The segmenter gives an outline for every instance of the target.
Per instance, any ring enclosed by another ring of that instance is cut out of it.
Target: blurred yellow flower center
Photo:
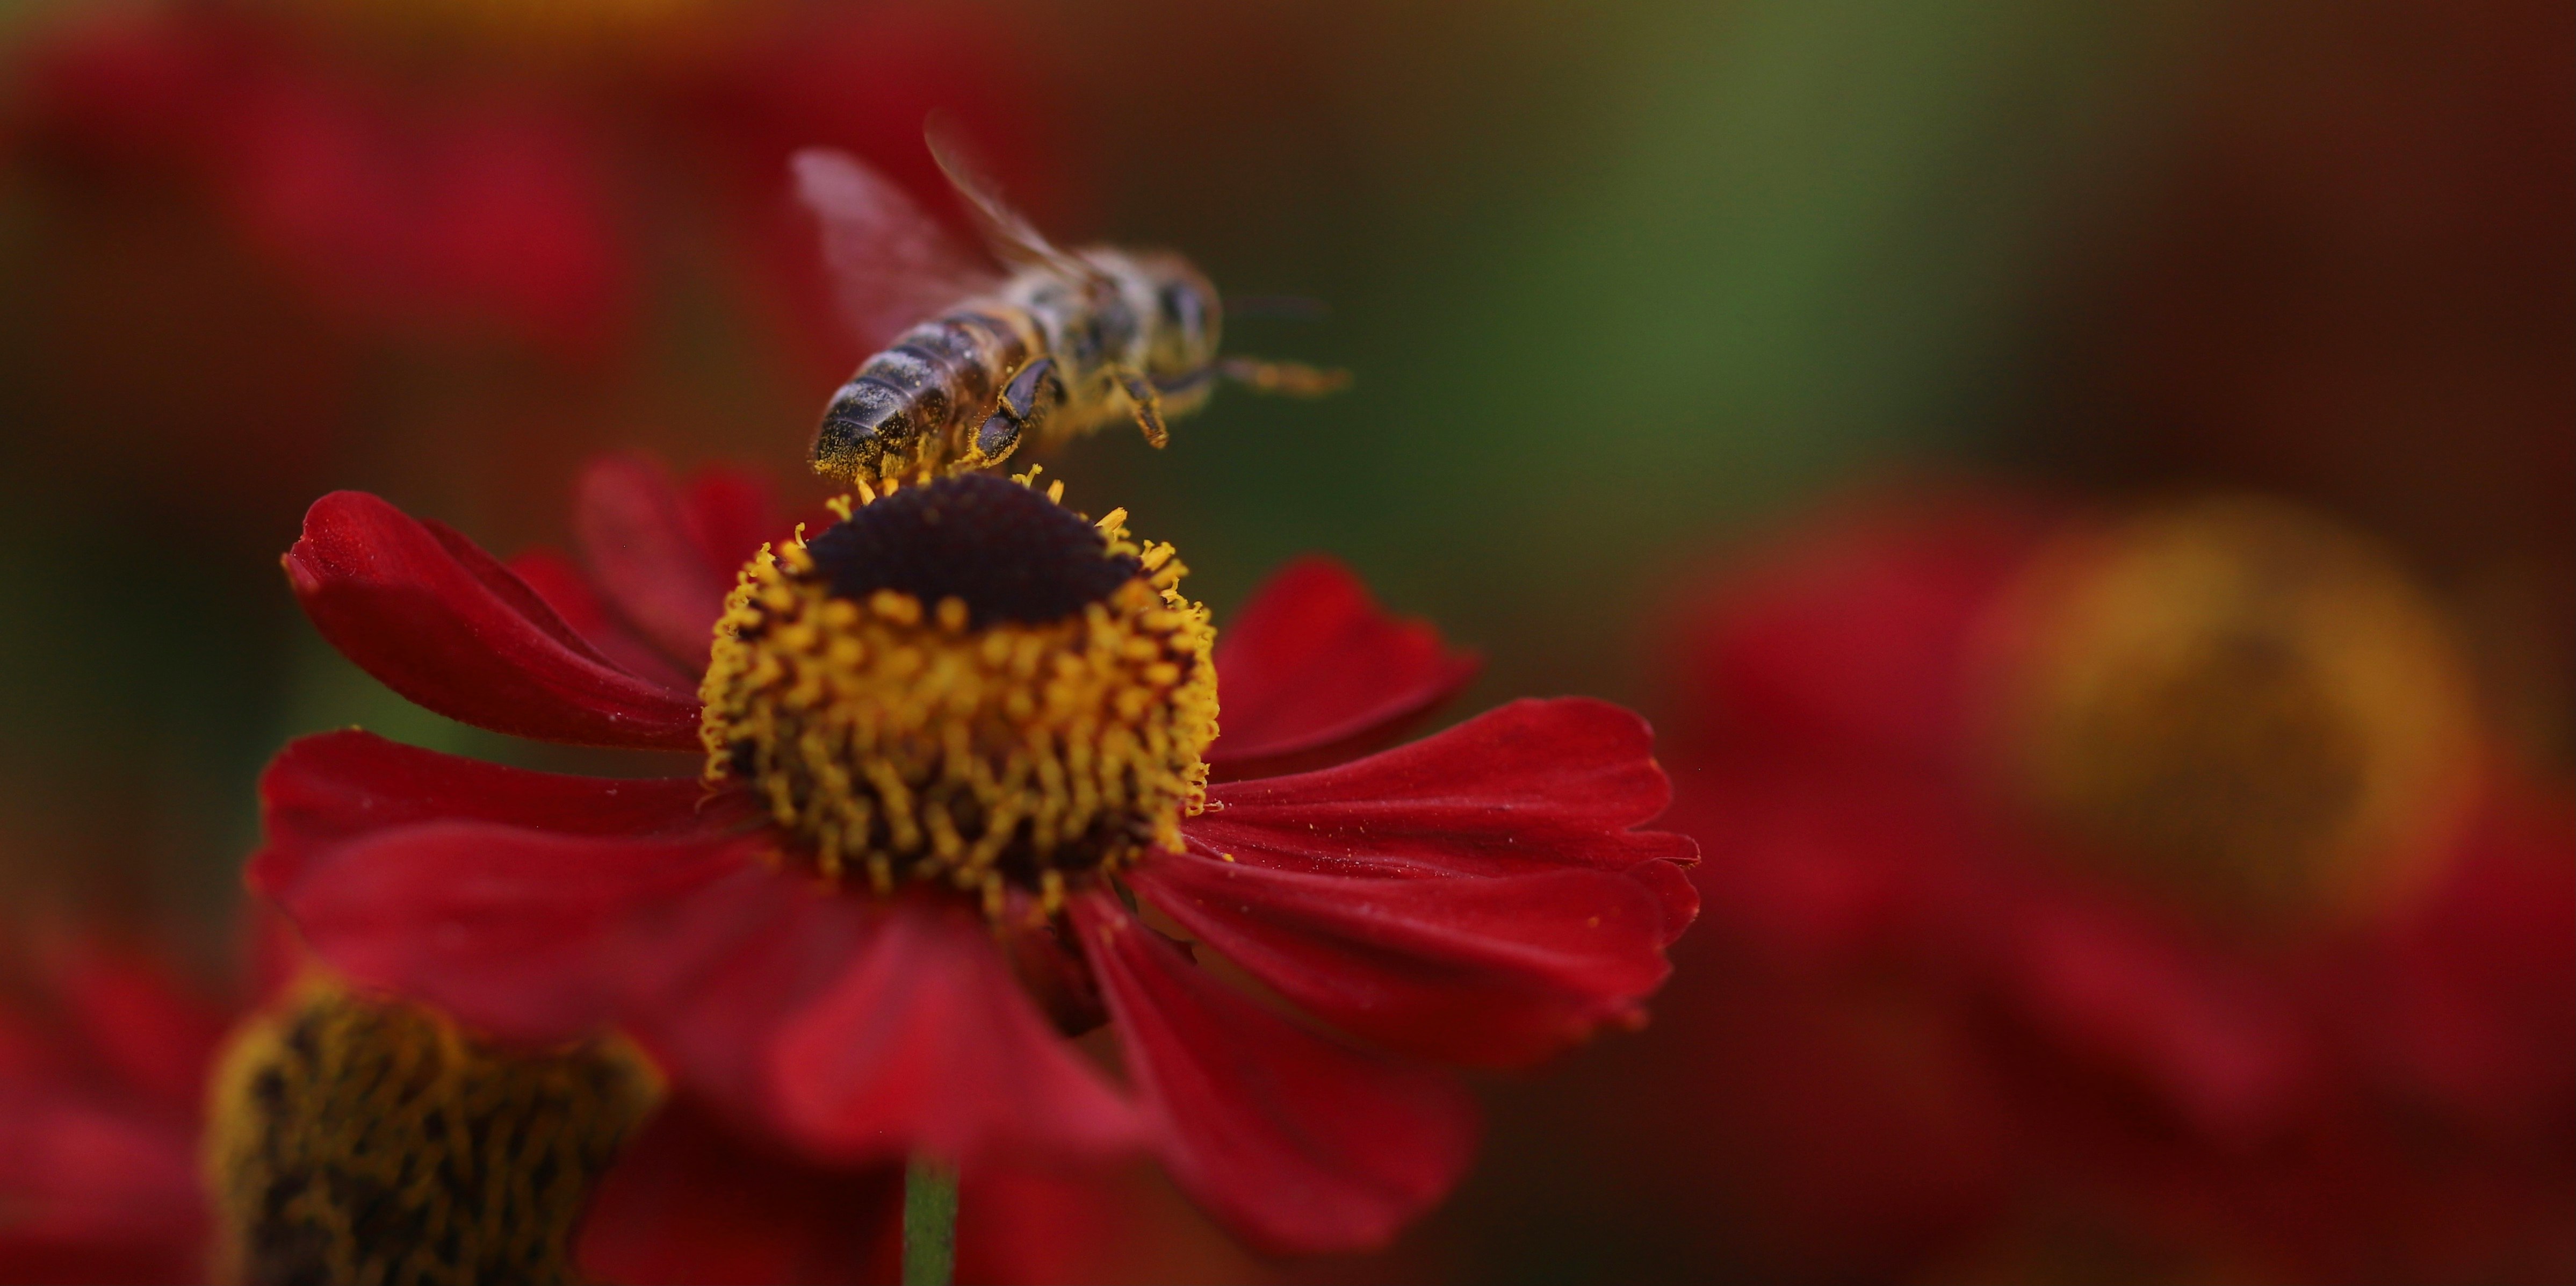
[[[718,626],[713,660],[702,688],[710,778],[749,784],[820,874],[834,880],[862,871],[880,894],[902,881],[939,881],[976,895],[997,919],[1023,894],[1028,913],[1052,914],[1068,889],[1114,869],[1148,847],[1177,845],[1179,817],[1202,803],[1206,769],[1200,757],[1215,735],[1216,694],[1208,613],[1176,590],[1184,570],[1168,544],[1140,546],[1126,536],[1122,510],[1095,524],[1060,505],[1060,485],[1040,494],[1029,480],[970,474],[876,492],[863,487],[828,531],[761,554],[745,569]]]
[[[655,1083],[641,1057],[619,1042],[597,1042],[543,1054],[503,1054],[421,1008],[362,1000],[335,986],[309,984],[279,1009],[247,1024],[229,1046],[214,1076],[205,1162],[219,1222],[217,1280],[252,1282],[575,1282],[570,1243],[593,1183],[653,1102]]]
[[[2015,602],[2017,648],[2003,707],[2012,772],[2039,805],[2103,858],[2211,906],[2265,918],[2369,910],[2425,876],[2463,802],[2474,756],[2474,713],[2464,665],[2435,611],[2374,547],[2303,512],[2259,501],[2218,499],[2145,516],[2113,531],[2070,540],[2038,561]]]

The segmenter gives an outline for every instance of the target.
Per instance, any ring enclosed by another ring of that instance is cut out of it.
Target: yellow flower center
[[[1208,613],[1176,590],[1184,570],[1168,544],[1141,546],[1127,538],[1121,510],[1096,524],[1060,505],[1060,484],[1041,494],[1031,480],[968,474],[878,492],[862,487],[830,530],[755,557],[727,603],[702,691],[710,779],[746,783],[799,844],[796,856],[829,880],[862,871],[880,894],[902,881],[938,882],[977,895],[997,921],[1025,894],[1024,912],[1052,915],[1069,889],[1102,877],[1148,848],[1177,845],[1179,817],[1202,804],[1206,771],[1201,755],[1215,735],[1216,694]]]
[[[2074,540],[2037,561],[2016,601],[2019,647],[2004,705],[2009,768],[2028,795],[2103,858],[2209,906],[2265,919],[2374,908],[2427,874],[2459,813],[2475,755],[2472,698],[2464,664],[2436,611],[2373,546],[2297,510],[2253,500],[2215,500],[2148,515],[2110,533]]]
[[[219,1226],[217,1280],[252,1282],[572,1282],[570,1242],[594,1181],[653,1102],[656,1085],[641,1057],[618,1042],[596,1042],[547,1053],[513,1054],[490,1048],[422,1008],[363,1000],[332,984],[308,984],[278,1010],[253,1020],[234,1037],[214,1075],[206,1161]]]

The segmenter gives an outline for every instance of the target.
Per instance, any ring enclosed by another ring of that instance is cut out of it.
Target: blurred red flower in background
[[[1,135],[73,169],[107,175],[172,174],[199,191],[240,233],[337,315],[372,327],[492,327],[570,358],[596,358],[632,341],[646,278],[659,269],[639,220],[677,191],[712,190],[723,255],[752,270],[753,299],[792,308],[780,331],[839,376],[855,357],[834,334],[810,236],[784,201],[787,154],[811,144],[849,149],[926,191],[940,191],[920,142],[921,121],[934,107],[952,111],[990,145],[1002,171],[1038,180],[1022,197],[1044,214],[1061,212],[1072,170],[1049,167],[1065,151],[1044,113],[1046,60],[1011,55],[1018,33],[993,17],[914,6],[779,5],[716,16],[700,6],[594,6],[602,20],[625,13],[617,39],[564,39],[557,7],[511,22],[508,7],[457,6],[446,25],[420,23],[440,5],[345,10],[226,3],[113,8],[65,15],[14,51],[26,86]]]
[[[198,1174],[198,1141],[203,1122],[206,1070],[232,1014],[180,982],[180,972],[164,956],[109,937],[54,932],[30,937],[28,951],[13,952],[0,987],[0,1280],[13,1283],[177,1282],[201,1279],[210,1221]]]
[[[1747,560],[1689,602],[1675,652],[1694,725],[1674,753],[1675,823],[1701,837],[1714,857],[1695,873],[1714,924],[1666,1005],[1670,1087],[1725,1106],[1695,1126],[1712,1163],[1762,1175],[1729,1228],[1771,1273],[1809,1277],[2199,1275],[2335,1280],[2562,1280],[2576,1265],[2576,845],[2563,786],[2538,784],[2486,730],[2443,620],[2375,546],[2301,511],[2258,500],[2201,500],[2115,518],[2004,491],[1958,490],[1872,496]]]
[[[616,1024],[727,1115],[845,1165],[927,1151],[966,1166],[1099,1159],[1150,1146],[1185,1190],[1231,1227],[1272,1250],[1322,1252],[1378,1245],[1454,1186],[1474,1145],[1473,1105],[1436,1062],[1517,1067],[1581,1040],[1602,1023],[1633,1023],[1668,970],[1662,954],[1695,913],[1685,837],[1638,830],[1668,799],[1641,719],[1599,701],[1520,701],[1405,747],[1368,756],[1474,673],[1425,626],[1389,620],[1338,566],[1312,561],[1280,575],[1218,644],[1226,733],[1206,754],[1219,777],[1312,767],[1208,787],[1209,810],[1180,820],[1186,851],[1150,851],[1120,873],[1135,895],[1295,1006],[1386,1051],[1326,1038],[1230,988],[1099,882],[1075,885],[1060,917],[998,930],[943,896],[877,896],[813,879],[793,858],[806,847],[738,777],[712,790],[697,775],[625,781],[524,772],[341,731],[290,745],[263,781],[269,837],[250,874],[333,966],[506,1038],[547,1042]],[[286,566],[323,636],[394,690],[449,717],[522,736],[703,755],[696,676],[741,563],[776,531],[756,486],[719,472],[678,490],[650,464],[612,457],[585,475],[576,516],[588,570],[542,550],[503,566],[453,532],[355,492],[317,501]],[[1132,1098],[1056,1037],[1112,1021]],[[1023,489],[978,475],[924,485],[941,488]]]
[[[581,350],[606,342],[632,288],[603,171],[602,143],[569,106],[529,87],[491,87],[452,96],[424,89],[411,99],[304,41],[266,15],[222,6],[113,11],[57,31],[32,57],[31,127],[47,145],[88,166],[165,166],[198,186],[246,237],[338,312],[380,324],[429,319],[499,321],[532,337]]]

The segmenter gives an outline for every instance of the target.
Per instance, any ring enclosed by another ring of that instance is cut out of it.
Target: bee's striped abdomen
[[[941,469],[964,456],[999,387],[1033,355],[1035,327],[1023,317],[998,315],[1001,309],[965,309],[914,327],[867,361],[831,401],[813,447],[816,471],[837,479],[872,480],[921,468]]]

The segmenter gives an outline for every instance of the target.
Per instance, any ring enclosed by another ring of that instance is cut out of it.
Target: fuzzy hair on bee
[[[821,221],[824,256],[845,318],[868,343],[882,345],[831,398],[813,443],[815,471],[845,485],[990,467],[1028,446],[1045,447],[1130,419],[1156,448],[1168,442],[1167,420],[1200,409],[1223,379],[1264,391],[1313,396],[1341,388],[1348,375],[1299,365],[1219,357],[1223,307],[1217,289],[1186,258],[1174,252],[1099,246],[1062,250],[1046,240],[970,167],[934,121],[927,137],[934,157],[983,235],[989,262],[962,248],[896,185],[843,152],[803,150],[791,160],[799,196]]]

